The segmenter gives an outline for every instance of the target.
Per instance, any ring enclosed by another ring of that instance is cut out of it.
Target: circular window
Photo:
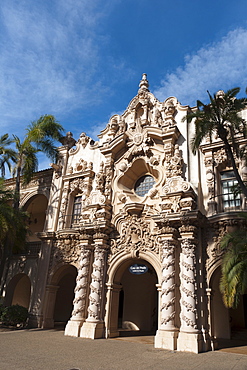
[[[141,197],[145,196],[148,192],[153,186],[155,183],[155,181],[153,177],[149,175],[145,175],[138,179],[135,185],[135,190],[136,194],[140,196]]]

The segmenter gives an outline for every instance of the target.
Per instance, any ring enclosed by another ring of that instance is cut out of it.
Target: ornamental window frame
[[[154,178],[151,174],[148,173],[138,178],[134,186],[134,191],[136,195],[142,198],[146,196],[148,193],[150,189],[152,189],[156,182]]]

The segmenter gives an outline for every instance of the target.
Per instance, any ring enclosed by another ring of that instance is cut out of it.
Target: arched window
[[[234,194],[234,187],[236,187],[238,183],[235,177],[234,171],[233,170],[229,170],[227,171],[221,172],[221,182],[222,194],[221,194],[223,206],[223,210],[232,209],[240,209],[241,207],[241,196],[238,192],[238,194]]]
[[[72,224],[77,223],[79,222],[81,214],[81,206],[82,196],[80,195],[76,196],[75,195],[73,209],[72,220]]]
[[[135,185],[135,193],[141,197],[144,197],[153,186],[155,183],[155,182],[154,178],[150,175],[145,175],[138,179]]]

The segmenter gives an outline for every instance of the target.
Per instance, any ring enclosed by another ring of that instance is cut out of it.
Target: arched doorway
[[[128,259],[118,268],[115,275],[113,284],[108,284],[110,294],[109,295],[108,314],[109,320],[108,334],[110,337],[119,336],[144,335],[154,335],[158,325],[158,294],[156,286],[158,282],[156,271],[150,263],[143,259]],[[142,268],[144,272],[138,274],[138,267]]]
[[[220,267],[217,267],[212,276],[210,281],[211,295],[211,335],[216,339],[220,338],[229,339],[231,334],[230,327],[230,321],[229,310],[225,307],[223,302],[221,293],[219,288],[221,273]]]
[[[7,306],[11,305],[15,305],[17,304],[24,307],[28,309],[29,308],[31,291],[31,283],[29,278],[26,274],[22,273],[20,273],[12,278],[7,287],[6,294],[5,303]]]
[[[239,303],[237,309],[227,309],[224,304],[222,299],[222,295],[219,288],[220,281],[221,275],[221,269],[219,266],[213,273],[210,281],[211,295],[211,330],[212,336],[216,339],[227,339],[238,338],[238,334],[243,331],[246,338],[247,318],[247,294],[241,295]]]
[[[37,232],[41,232],[44,230],[44,226],[46,217],[46,213],[48,201],[45,195],[41,194],[36,194],[30,198],[24,206],[24,210],[28,212],[29,216],[29,220],[28,222],[30,233],[30,235],[28,235],[28,241],[31,242],[36,242],[40,240],[36,235]]]
[[[60,275],[56,284],[58,288],[57,290],[55,303],[54,310],[54,325],[64,327],[69,319],[70,319],[73,307],[74,289],[76,284],[77,268],[71,265],[67,265],[69,266],[63,267]]]

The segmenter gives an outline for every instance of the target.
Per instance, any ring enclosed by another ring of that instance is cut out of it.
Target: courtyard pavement
[[[243,344],[237,347],[221,349],[216,351],[198,354],[186,353],[155,349],[153,346],[153,337],[123,337],[112,339],[102,339],[94,340],[64,336],[64,332],[59,330],[24,329],[26,330],[0,331],[0,370],[72,370],[129,369],[141,370],[144,369],[156,370],[163,369],[172,370],[203,369],[201,370],[222,369],[247,370],[247,347]]]

